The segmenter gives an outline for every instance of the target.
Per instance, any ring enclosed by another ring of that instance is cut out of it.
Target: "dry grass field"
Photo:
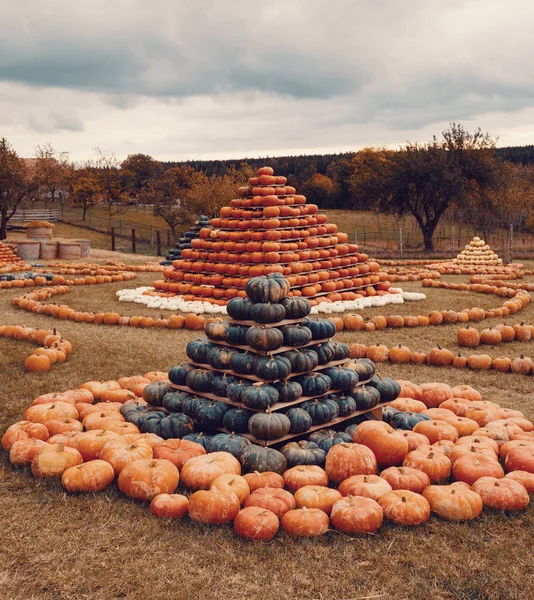
[[[425,525],[414,530],[385,524],[376,535],[351,539],[333,531],[315,540],[295,540],[281,533],[269,544],[248,543],[236,538],[231,527],[203,527],[186,519],[174,523],[155,518],[145,507],[121,495],[114,487],[105,493],[83,496],[67,495],[59,484],[37,481],[26,471],[11,467],[3,451],[0,466],[0,598],[16,600],[126,600],[312,599],[331,600],[367,599],[422,600],[527,600],[534,597],[532,537],[534,530],[534,507],[523,513],[503,514],[484,512],[480,518],[467,524],[448,524],[434,517]],[[0,338],[0,421],[2,431],[20,416],[32,399],[41,393],[76,387],[85,380],[116,378],[156,369],[165,370],[185,358],[185,344],[200,332],[127,329],[55,321],[51,318],[19,311],[8,302],[19,292],[0,290],[1,323],[58,328],[75,346],[69,361],[44,374],[26,374],[22,363],[32,347],[28,344]],[[468,383],[480,390],[485,398],[524,412],[528,418],[534,418],[534,379],[525,376],[381,364],[377,372],[418,382],[443,381],[453,384]],[[407,345],[414,350],[425,350],[437,343],[455,351],[457,325],[421,329],[337,334],[340,341]],[[114,294],[124,283],[75,288],[63,301],[75,308],[98,311],[108,308],[127,314],[160,314],[134,304],[117,304]],[[391,309],[402,314],[424,314],[433,309],[460,309],[477,305],[487,308],[501,304],[496,297],[428,288],[428,300]],[[487,350],[490,355],[532,353],[534,345],[514,343]],[[534,323],[534,303],[508,321]],[[130,286],[146,285],[154,279],[154,275],[140,275]],[[407,290],[421,291],[420,283],[405,284]],[[367,317],[385,311],[375,308],[364,312]],[[484,328],[498,321],[483,321]],[[464,282],[468,278],[447,278]]]

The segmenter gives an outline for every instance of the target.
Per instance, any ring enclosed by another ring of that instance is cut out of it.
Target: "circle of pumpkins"
[[[342,432],[325,430],[314,433],[313,441],[286,444],[280,451],[251,444],[235,456],[227,451],[209,452],[209,436],[193,434],[187,439],[163,439],[154,434],[141,433],[134,424],[126,422],[120,411],[125,403],[137,402],[147,384],[167,378],[165,373],[154,372],[107,382],[87,382],[78,389],[38,396],[26,410],[22,420],[8,427],[1,442],[15,466],[29,467],[36,478],[59,479],[68,493],[99,492],[116,480],[122,493],[149,505],[152,513],[162,518],[180,518],[187,514],[194,522],[221,525],[233,522],[234,530],[243,538],[270,540],[280,527],[292,536],[318,536],[331,528],[348,535],[374,533],[386,521],[411,527],[426,522],[432,512],[444,520],[465,521],[478,517],[484,508],[509,511],[525,509],[534,490],[534,425],[523,414],[483,399],[478,391],[467,385],[452,387],[443,383],[416,384],[403,380],[399,397],[384,410],[385,421],[365,421]],[[190,494],[176,493],[179,484]]]

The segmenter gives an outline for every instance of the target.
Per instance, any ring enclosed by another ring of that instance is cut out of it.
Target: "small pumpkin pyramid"
[[[368,255],[360,252],[357,244],[350,243],[347,234],[339,231],[336,224],[328,222],[327,215],[319,212],[318,206],[307,202],[306,197],[297,193],[295,188],[288,185],[286,177],[274,175],[272,167],[263,167],[238,192],[239,197],[232,200],[230,206],[221,208],[219,217],[211,219],[210,225],[200,228],[198,237],[191,238],[190,247],[181,248],[181,254],[164,273],[165,279],[154,282],[154,288],[161,292],[179,293],[186,301],[201,301],[224,305],[234,297],[246,297],[245,286],[252,277],[277,273],[286,277],[290,285],[288,295],[308,298],[313,305],[321,301],[340,301],[385,294],[391,286],[386,274],[379,272],[379,264],[369,260]]]
[[[162,382],[147,385],[144,395],[145,400],[154,406],[164,408],[163,412],[151,412],[142,406],[125,409],[132,414],[123,413],[127,420],[133,420],[143,430],[169,418],[191,419],[202,432],[186,435],[184,440],[201,442],[209,452],[227,451],[240,458],[251,443],[265,447],[279,444],[309,432],[328,431],[323,435],[309,441],[321,452],[310,452],[310,447],[289,447],[290,461],[295,460],[294,453],[326,456],[326,452],[331,445],[352,440],[350,434],[326,429],[370,411],[381,412],[381,404],[393,400],[401,388],[392,380],[375,378],[375,365],[368,359],[351,361],[347,344],[332,341],[337,329],[330,320],[310,318],[311,304],[306,298],[289,296],[290,284],[281,274],[273,274],[251,278],[245,286],[246,298],[236,297],[228,302],[227,309],[231,320],[215,319],[206,326],[206,337],[188,343],[186,353],[190,361],[173,367],[169,372],[170,385]],[[149,431],[165,437],[166,429],[161,427]],[[252,455],[246,459],[259,470],[268,463],[258,466]]]
[[[10,247],[4,243],[0,242],[0,268],[4,268],[21,261],[20,257],[16,255]]]
[[[484,241],[478,237],[474,237],[468,245],[467,244],[452,262],[460,266],[495,266],[502,265],[503,261],[498,256]]]

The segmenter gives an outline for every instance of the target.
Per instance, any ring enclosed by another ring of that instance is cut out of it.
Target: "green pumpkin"
[[[393,418],[397,413],[401,412],[403,412],[396,409],[389,405],[389,406],[384,407],[382,410],[382,420],[388,424],[391,424]]]
[[[317,340],[330,338],[335,336],[337,330],[335,325],[331,321],[324,319],[305,319],[302,324],[309,328],[312,332],[312,339]]]
[[[127,411],[121,408],[121,413],[124,417],[126,421],[132,423],[140,428],[145,418],[150,412],[146,405],[133,406],[133,403],[129,403]]]
[[[157,381],[149,383],[143,390],[143,399],[149,404],[153,406],[162,406],[163,397],[172,390],[166,382]]]
[[[350,357],[350,349],[348,345],[343,343],[338,342],[334,342],[333,345],[334,349],[334,353],[333,360],[342,360],[346,359]]]
[[[163,398],[162,402],[162,406],[171,413],[176,412],[182,412],[182,408],[183,402],[188,395],[186,392],[168,392]]]
[[[174,439],[182,438],[193,431],[194,427],[193,420],[187,415],[180,413],[171,413],[160,421],[160,429],[161,433],[159,434],[163,439],[167,439],[176,438]]]
[[[312,341],[312,334],[310,329],[302,325],[288,325],[282,328],[282,332],[284,337],[284,345],[294,347],[299,347],[304,346]]]
[[[290,361],[292,373],[303,373],[311,371],[318,366],[318,355],[314,350],[308,349],[304,349],[302,350],[292,350],[282,353],[282,356],[286,357]]]
[[[375,366],[373,362],[368,359],[358,359],[350,362],[346,365],[346,367],[356,372],[358,375],[360,381],[366,381],[370,380],[373,376],[375,372]]]
[[[205,448],[206,452],[211,452],[211,441],[213,437],[212,435],[206,434],[202,432],[197,433],[191,433],[183,437],[184,440],[191,441],[197,443],[201,445]]]
[[[182,363],[179,365],[173,366],[168,373],[169,380],[176,385],[185,385],[185,381],[187,374],[194,368],[188,363]]]
[[[342,366],[334,366],[323,371],[323,373],[331,379],[332,383],[332,388],[343,391],[350,391],[357,385],[359,378],[357,374],[352,370],[345,368]]]
[[[333,343],[329,342],[326,342],[312,346],[312,349],[317,353],[318,357],[319,365],[324,365],[329,363],[334,360],[335,350]]]
[[[429,420],[432,419],[427,415],[405,411],[399,411],[398,413],[394,414],[390,424],[396,429],[408,430],[412,430],[418,422]]]
[[[342,394],[340,395],[334,395],[330,398],[335,401],[339,408],[339,417],[345,417],[350,415],[357,410],[357,405],[355,399],[351,396]]]
[[[226,370],[230,370],[230,362],[232,357],[235,353],[235,351],[229,348],[214,347],[208,354],[207,359],[209,365],[216,369]]]
[[[254,372],[256,361],[255,355],[245,352],[235,352],[230,359],[230,363],[231,370],[237,373],[244,375],[251,374]]]
[[[248,326],[231,325],[227,330],[226,337],[226,341],[227,343],[235,346],[244,345],[246,344],[246,333],[248,329]]]
[[[285,309],[287,319],[304,319],[311,311],[312,306],[308,300],[304,298],[300,297],[285,297],[281,302]]]
[[[270,471],[275,472],[281,475],[287,470],[287,463],[285,458],[281,452],[271,448],[259,446],[260,445],[252,444],[243,449],[239,458],[242,468],[242,473],[256,472],[265,472]]]
[[[258,303],[252,305],[250,312],[250,319],[258,323],[265,324],[270,324],[280,322],[285,318],[286,314],[285,308],[282,304],[272,303]]]
[[[245,390],[252,385],[248,382],[243,380],[237,380],[237,381],[230,383],[227,388],[227,397],[234,402],[238,403],[242,403],[242,395]]]
[[[400,390],[400,386],[394,379],[386,377],[382,378],[378,376],[373,376],[370,380],[369,385],[376,388],[380,394],[381,402],[389,402],[395,400],[399,396]]]
[[[236,382],[237,380],[234,376],[224,373],[220,373],[212,372],[212,386],[211,393],[219,397],[227,397],[227,392],[228,386],[232,383]]]
[[[210,392],[212,385],[212,372],[206,369],[193,369],[187,374],[186,379],[186,385],[191,389],[198,392]]]
[[[263,352],[267,352],[275,350],[279,348],[283,345],[283,333],[276,327],[268,328],[252,326],[248,330],[245,337],[247,345],[248,345],[256,350]]]
[[[254,303],[278,303],[290,292],[290,285],[286,278],[278,276],[274,277],[275,273],[268,276],[260,276],[249,279],[245,287],[245,291],[249,299]]]
[[[235,433],[248,433],[248,420],[254,415],[254,411],[247,410],[239,407],[230,408],[224,415],[223,420],[223,427],[229,431]]]
[[[309,440],[318,445],[321,449],[327,453],[334,446],[340,443],[352,442],[352,436],[344,432],[336,431],[332,429],[321,429],[321,430],[314,432],[309,436]]]
[[[257,376],[265,381],[272,381],[285,379],[291,374],[291,364],[289,360],[282,356],[276,355],[274,356],[261,356],[256,359],[255,364],[254,371]]]
[[[230,434],[220,433],[213,436],[210,443],[210,452],[228,452],[238,459],[243,449],[250,445],[250,441],[243,437],[232,433]]]
[[[185,414],[194,418],[195,411],[200,404],[209,402],[207,400],[198,396],[192,395],[188,395],[182,402],[182,412]]]
[[[339,413],[339,408],[336,402],[330,399],[317,399],[313,400],[307,401],[301,405],[301,408],[309,413],[312,419],[314,425],[318,425],[328,423],[338,417]]]
[[[295,408],[291,408],[285,412],[290,422],[290,429],[289,433],[297,434],[304,433],[310,429],[313,424],[312,419],[308,412],[301,408],[297,407]]]
[[[252,305],[252,303],[249,298],[243,298],[237,297],[232,299],[227,303],[226,308],[228,314],[232,319],[239,320],[250,320],[250,312]]]
[[[275,440],[288,434],[290,429],[290,422],[286,415],[277,412],[273,413],[268,412],[264,414],[260,412],[251,417],[248,423],[249,432],[258,440]]]
[[[320,448],[317,444],[309,441],[301,441],[299,442],[291,442],[285,445],[281,448],[281,452],[286,459],[288,468],[300,465],[314,465],[324,467],[326,458],[326,452]]]
[[[209,340],[205,339],[199,339],[189,342],[186,347],[186,354],[193,362],[203,364],[207,364],[207,357],[209,352],[214,346]]]
[[[378,405],[381,399],[380,394],[376,388],[369,386],[362,386],[356,388],[352,393],[353,398],[356,402],[357,409],[358,411],[371,409]]]
[[[304,396],[319,396],[328,392],[332,386],[332,380],[326,375],[320,372],[313,372],[296,378],[302,387]]]
[[[276,388],[267,384],[261,385],[253,385],[246,387],[241,394],[241,402],[248,408],[256,410],[265,410],[275,405],[279,399],[279,395]]]
[[[230,326],[229,322],[225,321],[221,322],[215,321],[214,322],[208,323],[205,328],[205,332],[207,336],[210,340],[219,341],[226,341],[227,331]]]
[[[219,401],[211,401],[209,402],[204,402],[198,403],[193,416],[194,420],[200,425],[204,427],[213,429],[223,427],[223,422],[224,414],[230,409],[230,405],[224,403]]]
[[[275,387],[279,394],[279,402],[292,402],[296,400],[302,396],[302,386],[294,379],[285,379],[287,380],[277,381],[272,383],[273,387]]]

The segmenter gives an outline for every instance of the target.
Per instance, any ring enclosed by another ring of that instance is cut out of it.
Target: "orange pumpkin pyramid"
[[[0,269],[7,266],[21,261],[20,257],[19,257],[13,252],[9,246],[1,242],[0,243]]]
[[[262,167],[246,186],[238,188],[239,197],[231,201],[231,206],[221,208],[219,217],[211,219],[210,226],[200,230],[198,238],[191,240],[191,248],[182,250],[182,257],[164,272],[165,279],[154,283],[155,290],[180,294],[186,301],[201,300],[223,305],[234,296],[245,296],[244,286],[251,277],[273,273],[283,274],[291,283],[291,295],[307,297],[313,304],[323,301],[354,300],[361,297],[386,293],[390,286],[385,273],[379,273],[379,263],[370,261],[366,254],[360,253],[357,245],[348,241],[348,234],[338,231],[337,224],[329,223],[326,214],[320,213],[317,205],[307,203],[305,196],[297,194],[294,187],[287,185],[287,177],[275,176],[272,167]]]

